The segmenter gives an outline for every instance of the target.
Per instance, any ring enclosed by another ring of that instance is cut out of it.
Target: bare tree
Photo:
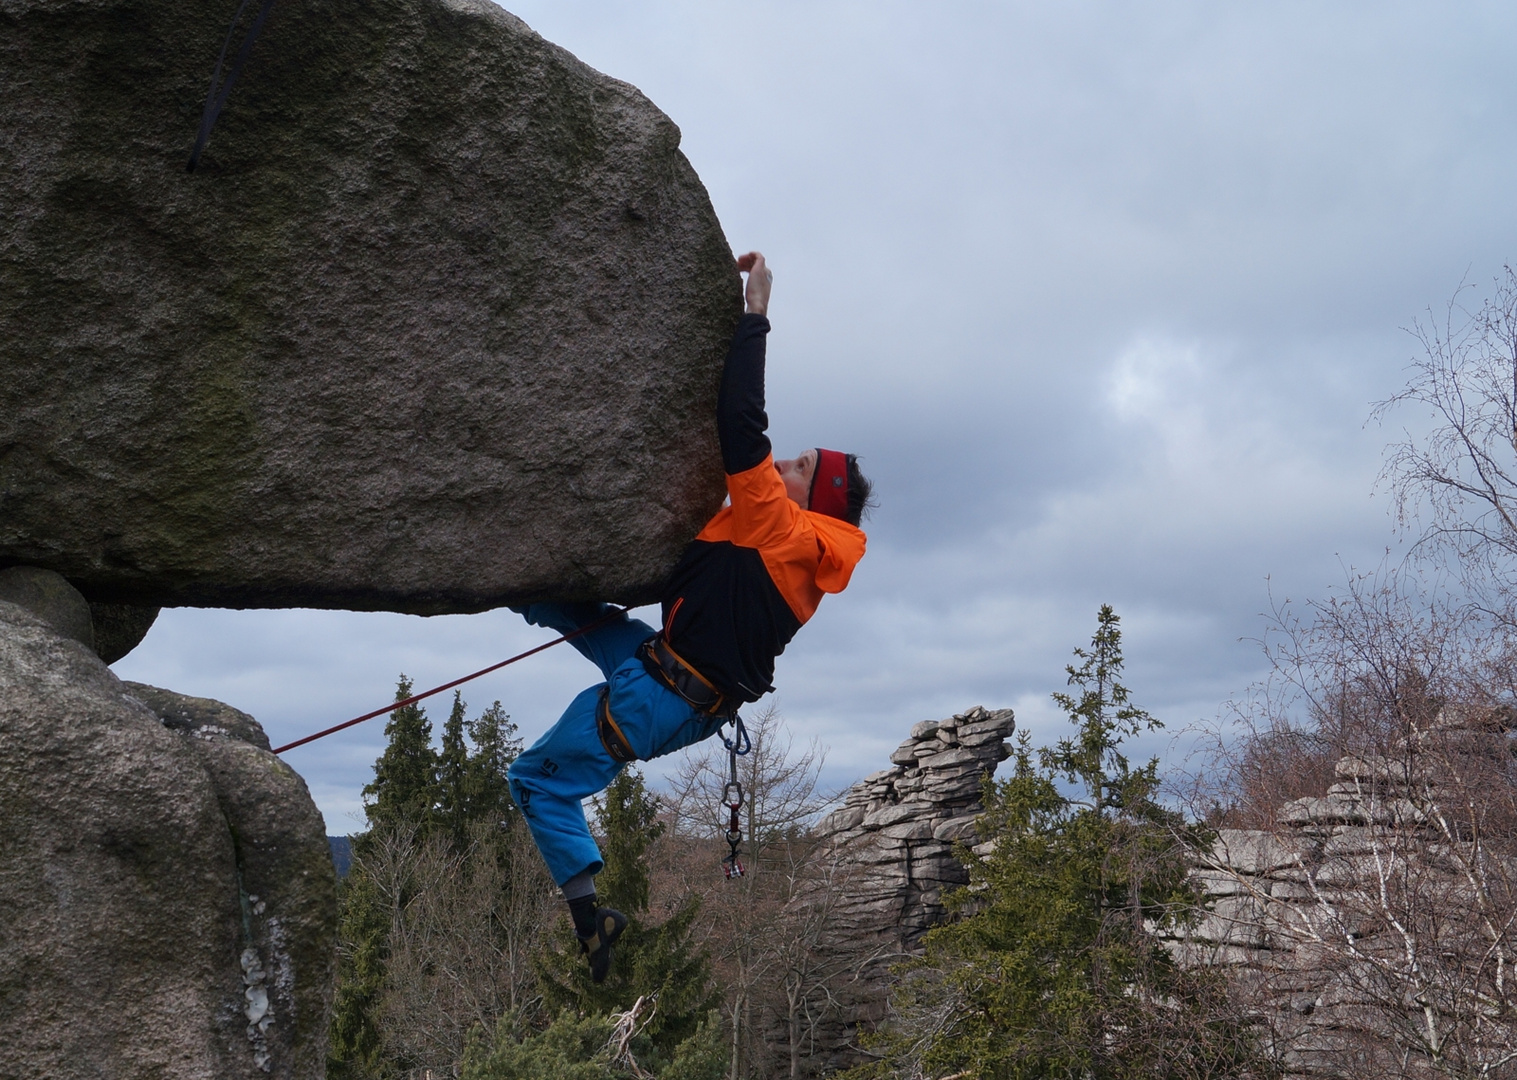
[[[1419,549],[1428,556],[1451,556],[1449,562],[1470,584],[1494,589],[1510,601],[1517,555],[1517,273],[1508,266],[1489,297],[1473,312],[1462,305],[1463,286],[1441,315],[1412,327],[1423,354],[1413,361],[1411,378],[1403,391],[1376,406],[1375,417],[1383,419],[1398,408],[1420,408],[1430,414],[1434,427],[1424,436],[1410,434],[1390,448],[1381,479],[1395,495],[1401,524],[1419,533]]]
[[[1208,813],[1213,823],[1249,827],[1268,826],[1283,802],[1306,796],[1323,796],[1338,779],[1334,767],[1347,754],[1379,751],[1416,725],[1429,723],[1441,700],[1482,698],[1492,705],[1514,690],[1504,637],[1483,612],[1423,587],[1415,576],[1394,569],[1354,576],[1335,594],[1297,610],[1288,603],[1275,605],[1261,644],[1271,670],[1264,680],[1224,708],[1221,723],[1212,730],[1208,769],[1199,779],[1195,809]]]
[[[807,947],[820,931],[821,908],[804,913],[789,904],[803,889],[812,892],[843,880],[842,864],[822,858],[809,826],[830,800],[817,783],[824,756],[815,742],[797,750],[777,712],[770,707],[746,722],[753,748],[738,761],[745,799],[743,810],[745,876],[726,882],[716,868],[728,822],[721,795],[728,780],[729,758],[725,747],[714,741],[689,754],[671,780],[664,798],[672,820],[671,841],[705,857],[704,865],[682,865],[684,887],[701,893],[703,905],[697,933],[712,955],[718,979],[726,991],[725,1011],[731,1038],[731,1077],[767,1075],[776,1050],[764,1034],[775,1028],[789,1033],[789,1075],[800,1075],[800,1045],[825,996],[820,962]]]
[[[477,1028],[488,1038],[494,1035],[499,1018],[508,1012],[530,1016],[537,999],[537,978],[532,960],[545,929],[552,927],[556,913],[554,891],[518,814],[511,817],[505,828],[481,823],[471,827],[467,845],[459,850],[450,836],[437,832],[424,835],[410,827],[379,834],[364,867],[378,885],[390,911],[389,955],[380,1010],[387,1052],[395,1059],[409,1063],[414,1076],[455,1077],[471,1032]]]
[[[1306,619],[1281,621],[1272,648],[1276,679],[1254,698],[1248,728],[1223,764],[1232,797],[1229,823],[1254,829],[1223,829],[1205,878],[1222,897],[1196,937],[1214,942],[1213,956],[1232,961],[1290,1068],[1348,1077],[1507,1077],[1517,1073],[1517,774],[1513,753],[1513,654],[1507,633],[1473,611],[1408,590],[1394,577],[1359,580],[1339,599],[1314,606]],[[1280,774],[1304,762],[1312,766],[1283,781]],[[1323,764],[1331,761],[1330,783],[1323,784]]]

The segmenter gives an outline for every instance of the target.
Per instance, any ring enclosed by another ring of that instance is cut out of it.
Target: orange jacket
[[[769,454],[757,467],[726,477],[730,500],[705,526],[696,539],[705,542],[729,542],[740,547],[756,549],[774,584],[802,625],[814,614],[824,593],[838,593],[847,587],[854,569],[865,553],[867,536],[861,529],[837,518],[804,510],[790,498]]]
[[[772,688],[774,660],[814,612],[824,594],[843,591],[866,548],[866,534],[846,521],[803,510],[790,499],[773,461],[763,397],[764,346],[769,324],[762,316],[746,315],[741,322],[728,355],[718,407],[718,427],[730,501],[709,522],[685,550],[663,593],[664,634],[673,648],[720,691],[741,701],[754,701]]]

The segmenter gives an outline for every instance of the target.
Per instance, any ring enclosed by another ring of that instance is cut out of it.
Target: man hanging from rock
[[[764,370],[771,272],[756,251],[740,257],[737,268],[746,274],[745,307],[726,360],[718,401],[718,429],[729,500],[687,547],[663,591],[661,631],[621,614],[571,640],[607,680],[580,693],[553,727],[515,761],[509,771],[510,789],[571,912],[577,936],[597,984],[607,976],[612,947],[628,923],[625,914],[597,904],[594,878],[604,865],[583,813],[582,800],[604,789],[628,762],[658,758],[713,736],[741,707],[770,691],[775,658],[815,611],[824,593],[842,592],[865,550],[866,536],[858,527],[871,491],[853,455],[812,448],[789,460],[774,460],[766,429]],[[568,634],[607,618],[612,609],[600,603],[542,604],[516,608],[531,623]]]

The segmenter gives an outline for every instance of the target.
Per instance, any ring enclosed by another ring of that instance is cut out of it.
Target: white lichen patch
[[[267,1043],[266,1033],[275,1020],[267,986],[268,974],[255,948],[249,947],[242,952],[240,959],[243,975],[245,1006],[243,1012],[248,1021],[246,1033],[253,1049],[255,1065],[263,1072],[271,1071],[272,1060]],[[255,902],[257,897],[249,897]]]

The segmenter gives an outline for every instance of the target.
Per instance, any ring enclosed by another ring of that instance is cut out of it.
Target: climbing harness
[[[623,764],[630,763],[637,760],[637,755],[620,727],[612,717],[609,704],[609,683],[601,688],[595,713],[598,735],[605,750],[612,759]]]
[[[626,614],[629,608],[613,606],[610,610],[594,621],[569,633],[473,673],[344,722],[272,750],[277,755],[368,720],[412,704],[517,662],[566,641],[571,640],[606,625],[618,616]]]
[[[730,717],[734,726],[733,736],[730,740],[724,733],[720,735],[729,752],[729,778],[723,793],[722,802],[730,812],[729,823],[725,838],[729,845],[729,855],[722,860],[725,877],[729,880],[744,877],[744,868],[739,847],[743,839],[741,828],[740,812],[744,801],[743,787],[738,777],[738,758],[751,751],[751,742],[741,717],[735,713]]]
[[[186,167],[186,172],[193,172],[209,139],[212,130],[272,8],[274,0],[264,0],[245,36],[226,78],[222,81],[222,69],[238,25],[250,0],[241,0],[230,26],[214,70],[195,144]]]
[[[734,716],[738,704],[720,691],[693,666],[676,652],[669,643],[665,632],[661,632],[643,643],[638,650],[646,670],[699,712],[709,716]]]

